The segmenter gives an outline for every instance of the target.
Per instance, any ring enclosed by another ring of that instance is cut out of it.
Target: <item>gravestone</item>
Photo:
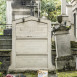
[[[54,66],[52,64],[51,46],[51,22],[49,20],[45,20],[41,19],[39,23],[38,18],[32,17],[27,17],[29,18],[25,18],[24,21],[24,23],[22,19],[21,19],[14,21],[12,27],[12,52],[11,65],[9,69],[9,71],[22,71],[31,70],[29,71],[34,70],[34,71],[41,70],[54,70]]]
[[[61,26],[55,30],[55,36],[56,50],[56,69],[60,70],[65,69],[66,65],[67,67],[67,63],[68,65],[70,61],[75,62],[71,59],[70,58],[71,54],[72,55],[71,49],[70,40],[69,28],[68,28],[65,26]],[[72,64],[68,67],[74,67],[75,65],[72,66]],[[74,62],[74,64],[75,64],[75,63]],[[67,69],[67,68],[66,67],[66,69]]]
[[[56,35],[56,48],[57,52],[55,53],[57,53],[57,57],[66,56],[71,55],[71,50],[70,43],[70,39],[69,32],[67,31],[59,31],[55,33]]]

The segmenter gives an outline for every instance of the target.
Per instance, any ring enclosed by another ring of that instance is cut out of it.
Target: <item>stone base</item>
[[[25,70],[25,68],[23,69],[15,69],[11,66],[12,67],[9,67],[8,73],[9,73],[15,76],[19,74],[23,74],[27,77],[38,77],[38,69],[32,70],[33,69],[28,70],[30,69],[26,70],[28,69]],[[57,71],[48,71],[48,77],[57,77],[56,72]],[[43,69],[46,71],[48,69]]]
[[[16,73],[20,72],[33,71],[44,70],[48,70],[50,72],[54,72],[55,70],[55,66],[51,66],[53,67],[48,69],[48,68],[41,69],[43,68],[15,68],[13,67],[15,66],[11,65],[8,70],[8,72],[16,72]]]
[[[76,66],[75,64],[76,64],[74,60],[74,57],[72,56],[63,56],[65,57],[60,57],[56,59],[56,67],[58,68],[55,68],[59,71],[71,71],[75,70]]]
[[[14,72],[10,71],[12,72],[8,72],[11,74],[17,76],[15,75],[21,74],[25,75],[27,77],[38,77],[38,71],[30,71],[18,72],[12,71]],[[57,77],[57,75],[55,71],[50,71],[52,72],[48,72],[48,77]]]

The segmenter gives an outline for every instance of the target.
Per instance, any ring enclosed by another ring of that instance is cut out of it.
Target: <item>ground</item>
[[[77,71],[70,71],[72,72],[68,71],[70,72],[63,72],[57,73],[58,77],[77,77]]]

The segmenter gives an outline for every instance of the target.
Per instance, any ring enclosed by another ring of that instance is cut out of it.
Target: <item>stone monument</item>
[[[13,72],[17,71],[19,72],[30,70],[30,71],[33,70],[35,71],[40,70],[53,70],[55,69],[53,65],[52,64],[51,46],[51,22],[48,20],[46,20],[40,19],[40,23],[38,20],[38,18],[34,17],[31,16],[31,17],[24,18],[24,22],[23,19],[20,19],[13,22],[12,29],[12,52],[11,65],[9,69],[9,71],[15,71]]]
[[[60,24],[58,28],[54,28],[55,38],[56,52],[56,69],[59,70],[68,70],[73,69],[74,66],[75,68],[75,64],[74,59],[72,55],[70,41],[70,32],[69,34],[70,24],[68,28],[67,25],[62,24],[62,16],[58,16],[58,21]],[[68,68],[68,66],[69,66],[69,67]]]
[[[35,16],[35,8],[37,8],[38,4],[37,5],[36,0],[14,0],[12,3],[12,12],[13,18],[11,19],[15,20],[21,18],[27,17],[31,15],[31,16]]]
[[[15,20],[12,23],[12,45],[11,60],[11,64],[9,68],[10,73],[11,71],[16,72],[33,71],[42,70],[46,70],[50,71],[55,70],[55,68],[52,63],[52,59],[51,46],[51,21],[43,19],[40,19],[40,17],[38,14],[37,17],[33,17],[35,16],[35,8],[37,8],[38,8],[38,9],[37,13],[40,14],[40,9],[38,7],[41,7],[39,6],[37,7],[38,3],[40,3],[40,0],[39,2],[36,0],[14,0],[11,2],[12,12],[12,20]]]

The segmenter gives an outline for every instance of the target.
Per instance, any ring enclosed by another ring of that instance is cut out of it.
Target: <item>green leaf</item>
[[[0,66],[2,63],[3,62],[0,62]]]

